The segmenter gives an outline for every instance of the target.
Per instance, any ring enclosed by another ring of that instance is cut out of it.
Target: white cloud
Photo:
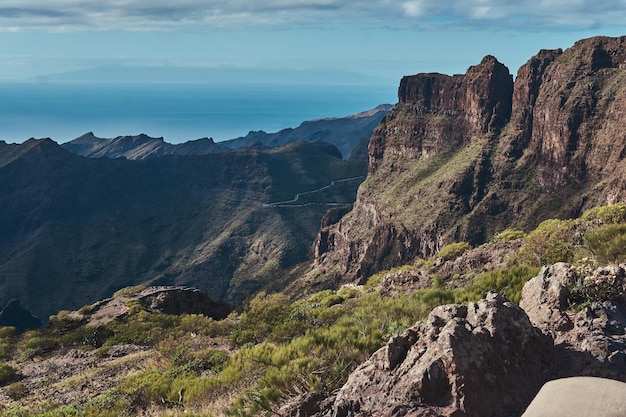
[[[525,29],[536,27],[555,27],[622,26],[626,20],[626,0],[391,0],[156,0],[3,0],[0,6],[0,30],[30,30],[38,28],[48,30],[113,29],[141,30],[174,28],[184,25],[277,25],[328,24],[352,22],[402,27],[436,26],[440,25],[466,27],[510,28],[516,25],[526,25]]]

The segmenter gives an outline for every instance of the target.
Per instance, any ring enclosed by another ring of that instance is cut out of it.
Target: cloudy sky
[[[132,65],[312,69],[318,68],[347,70],[382,77],[395,84],[402,75],[423,72],[461,73],[488,53],[494,55],[513,72],[541,48],[568,48],[578,39],[597,35],[618,36],[626,34],[626,0],[179,0],[0,0],[0,80],[20,79],[107,65]]]

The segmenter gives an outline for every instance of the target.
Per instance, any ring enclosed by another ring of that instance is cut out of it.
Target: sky
[[[477,64],[487,54],[495,55],[514,75],[518,68],[541,49],[569,48],[576,40],[598,35],[613,36],[626,35],[626,0],[106,0],[1,0],[0,5],[0,81],[20,80],[52,74],[111,65],[134,65],[168,67],[220,67],[343,70],[379,77],[384,83],[397,84],[401,76],[423,72],[464,73],[469,66]]]

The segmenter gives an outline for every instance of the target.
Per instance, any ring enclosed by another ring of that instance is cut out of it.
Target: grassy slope
[[[544,223],[527,235],[516,233],[503,234],[494,242],[456,256],[472,256],[473,251],[495,249],[507,239],[517,239],[518,245],[511,246],[509,267],[490,271],[479,263],[465,271],[465,280],[436,278],[437,271],[445,266],[426,260],[372,276],[364,287],[346,287],[336,290],[326,290],[295,301],[281,294],[259,294],[249,302],[243,312],[218,321],[195,315],[170,316],[133,305],[127,321],[114,321],[96,328],[85,328],[64,312],[54,317],[45,331],[32,331],[20,336],[13,335],[9,329],[0,329],[0,370],[12,367],[19,375],[1,382],[0,395],[6,408],[0,411],[0,416],[148,415],[157,416],[187,415],[206,416],[239,415],[268,415],[288,398],[309,391],[331,391],[342,385],[349,373],[388,339],[427,315],[434,306],[446,303],[476,301],[492,290],[503,292],[513,301],[518,302],[523,284],[538,271],[542,261],[580,261],[579,265],[594,266],[585,253],[579,251],[582,242],[597,254],[597,263],[626,261],[626,205],[620,204],[585,213],[584,219],[568,221],[552,220]],[[391,294],[385,282],[398,278],[400,283],[415,274],[430,276],[433,284],[427,289],[404,291],[400,285]],[[72,369],[71,375],[59,371],[63,362]],[[575,299],[572,308],[589,300]],[[48,364],[34,370],[32,363]],[[78,353],[66,354],[76,348]]]

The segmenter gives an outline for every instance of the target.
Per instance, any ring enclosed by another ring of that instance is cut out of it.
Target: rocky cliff
[[[509,227],[528,230],[547,218],[576,216],[587,207],[626,199],[625,138],[622,120],[626,112],[626,38],[599,37],[580,41],[567,50],[541,51],[518,70],[515,83],[506,67],[489,55],[463,75],[421,74],[402,78],[398,93],[399,102],[375,130],[369,145],[369,175],[359,190],[354,209],[335,224],[321,229],[314,247],[315,267],[311,275],[336,271],[346,280],[364,279],[376,271],[405,263],[417,257],[433,256],[444,245],[453,241],[466,241],[474,245],[487,241],[497,232]]]

